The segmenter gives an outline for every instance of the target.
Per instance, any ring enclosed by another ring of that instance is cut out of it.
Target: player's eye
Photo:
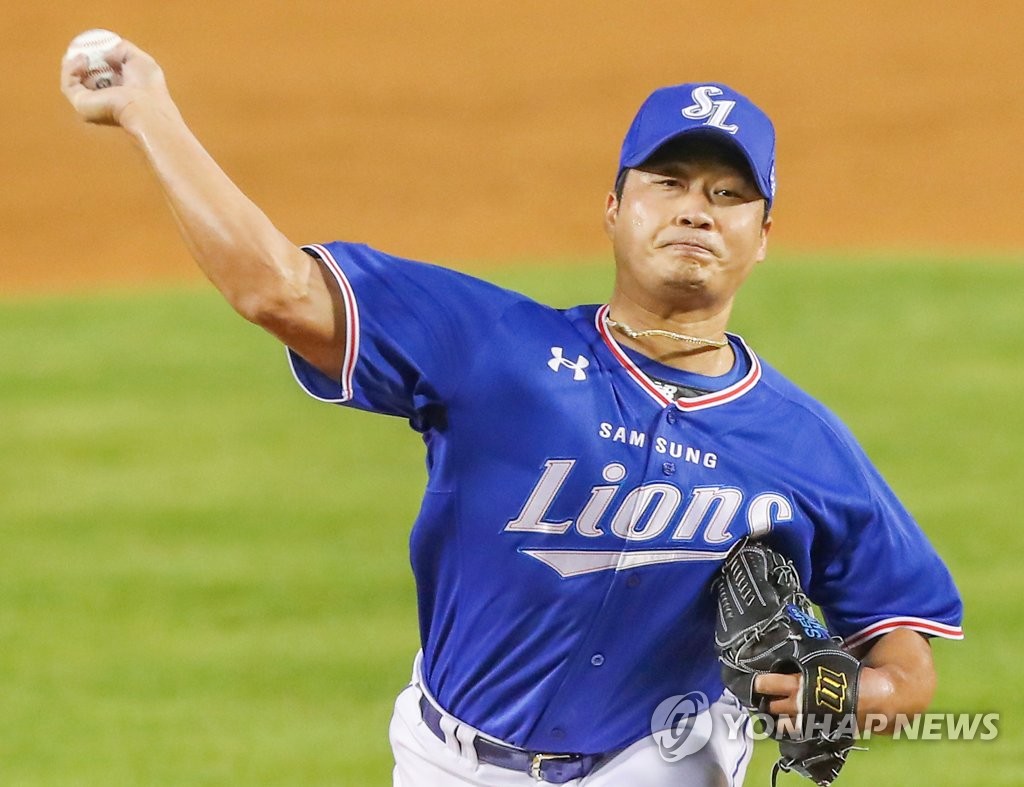
[[[735,189],[727,188],[714,189],[713,194],[716,199],[723,202],[729,202],[746,201],[747,198],[743,192]]]
[[[678,187],[682,184],[678,179],[672,178],[662,178],[655,181],[656,184],[662,186],[669,188],[674,188]]]

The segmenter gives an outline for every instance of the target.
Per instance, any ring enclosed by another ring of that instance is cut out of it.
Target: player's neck
[[[616,340],[622,345],[636,351],[661,364],[686,371],[711,376],[717,376],[727,373],[735,363],[735,356],[724,334],[729,310],[710,315],[690,315],[684,314],[662,315],[622,297],[612,297],[609,311],[610,327]],[[650,331],[665,332],[674,336],[657,334],[650,335]]]

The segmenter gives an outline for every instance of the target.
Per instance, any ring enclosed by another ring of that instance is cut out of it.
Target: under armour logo
[[[557,372],[560,368],[565,367],[573,370],[573,379],[576,381],[581,381],[586,379],[586,374],[584,370],[590,365],[588,359],[581,355],[573,362],[563,357],[563,347],[551,347],[552,357],[547,364],[552,371]]]
[[[731,100],[712,100],[712,96],[722,95],[723,91],[714,85],[705,85],[694,88],[690,95],[695,103],[681,110],[683,116],[692,119],[700,119],[707,118],[705,125],[716,127],[731,134],[736,134],[739,129],[738,125],[725,123],[736,102]]]

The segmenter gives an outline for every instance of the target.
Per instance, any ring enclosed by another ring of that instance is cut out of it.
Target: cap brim
[[[618,175],[624,169],[641,168],[644,163],[648,161],[660,150],[668,144],[685,137],[705,137],[726,142],[741,154],[748,167],[752,179],[762,196],[770,204],[772,200],[770,189],[770,184],[763,182],[754,161],[748,151],[733,135],[726,131],[712,127],[702,126],[702,127],[686,129],[670,135],[640,151],[628,159],[621,162]]]

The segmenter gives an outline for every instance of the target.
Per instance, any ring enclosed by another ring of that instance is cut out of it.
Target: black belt
[[[588,755],[574,754],[553,754],[534,752],[491,741],[478,736],[472,742],[479,761],[507,769],[526,773],[536,780],[556,784],[562,784],[588,775],[599,765],[611,759],[615,754]],[[422,693],[419,704],[424,723],[436,737],[445,742],[445,735],[440,724],[443,715]]]

